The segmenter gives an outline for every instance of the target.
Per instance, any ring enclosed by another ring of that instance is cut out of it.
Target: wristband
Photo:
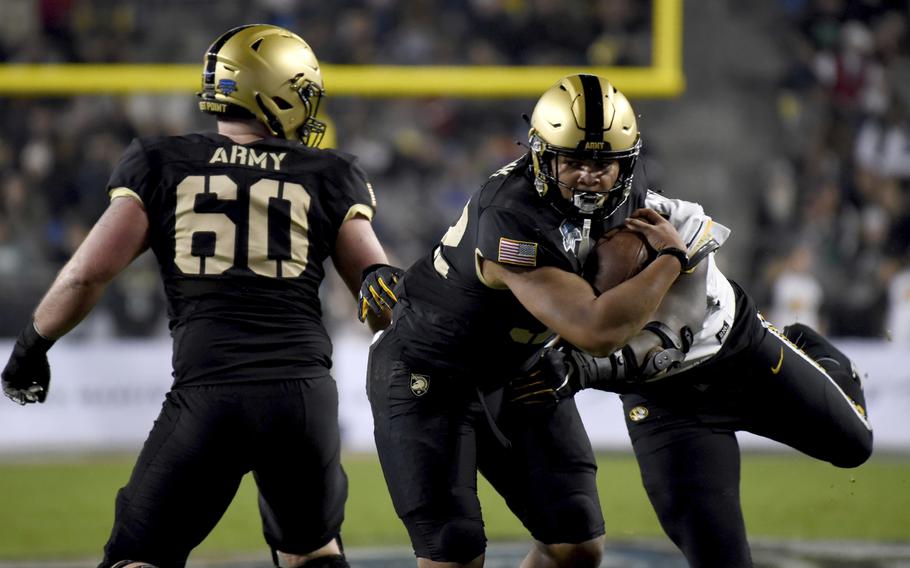
[[[53,346],[56,341],[43,336],[38,332],[33,319],[23,330],[19,338],[22,342],[23,347],[29,350],[33,350],[45,353]]]
[[[686,251],[675,247],[666,247],[657,252],[657,257],[664,255],[669,255],[675,257],[679,262],[681,266],[680,272],[683,272],[688,269],[689,259]]]

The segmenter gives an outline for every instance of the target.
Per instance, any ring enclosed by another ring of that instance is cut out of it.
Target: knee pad
[[[142,561],[123,560],[115,563],[109,568],[156,568],[156,566]]]
[[[481,521],[468,519],[454,519],[441,524],[435,523],[421,527],[420,540],[415,539],[412,531],[412,537],[417,555],[437,562],[454,562],[466,564],[484,552],[486,544],[486,539]]]
[[[820,366],[854,402],[864,416],[866,411],[861,377],[853,362],[824,337],[813,329],[803,324],[796,323],[784,328],[784,336]]]
[[[604,524],[599,503],[591,499],[590,495],[582,494],[572,494],[553,504],[545,518],[539,519],[540,523],[532,531],[534,538],[546,544],[563,543],[580,543],[602,535],[604,531]]]
[[[796,323],[785,327],[783,331],[784,335],[788,340],[827,370],[841,366],[845,372],[852,372],[852,363],[848,357],[840,351],[823,336],[812,328],[803,324]]]
[[[439,532],[439,548],[446,552],[447,559],[463,563],[467,563],[483,553],[485,546],[485,536],[481,522],[476,521],[462,519],[446,523]]]

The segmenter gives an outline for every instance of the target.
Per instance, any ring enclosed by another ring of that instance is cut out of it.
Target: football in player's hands
[[[598,294],[610,289],[639,273],[654,258],[655,253],[648,244],[646,239],[642,234],[623,228],[619,228],[608,232],[605,236],[598,240],[586,262],[585,274],[587,279],[593,286]]]

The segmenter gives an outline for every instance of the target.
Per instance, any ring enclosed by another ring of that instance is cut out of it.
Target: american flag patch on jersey
[[[534,242],[520,241],[501,237],[499,243],[498,258],[498,262],[532,267],[536,266],[536,260],[538,244]]]

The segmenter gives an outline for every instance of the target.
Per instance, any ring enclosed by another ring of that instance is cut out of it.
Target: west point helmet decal
[[[216,91],[224,95],[229,95],[237,89],[237,84],[235,80],[229,79],[222,79],[218,81]]]

